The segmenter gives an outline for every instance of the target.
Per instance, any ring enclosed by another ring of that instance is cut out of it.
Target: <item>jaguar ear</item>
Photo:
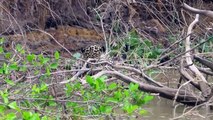
[[[85,48],[81,48],[81,52],[84,53],[85,52]]]
[[[126,43],[124,49],[125,52],[128,52],[130,49],[130,45]]]
[[[106,51],[105,46],[102,46],[101,49],[102,52],[105,52]]]

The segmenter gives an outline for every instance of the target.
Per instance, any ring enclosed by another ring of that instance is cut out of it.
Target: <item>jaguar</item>
[[[100,58],[100,56],[101,56],[104,51],[105,53],[105,47],[101,45],[90,45],[86,47],[81,49],[82,54],[84,59],[92,58],[94,59],[97,58],[95,59]]]

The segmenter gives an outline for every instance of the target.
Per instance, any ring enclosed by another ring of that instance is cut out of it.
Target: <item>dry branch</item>
[[[183,3],[182,7],[185,9],[194,13],[203,15],[213,18],[213,11],[207,10],[202,10],[194,8],[190,6],[185,3]]]
[[[210,61],[202,58],[198,56],[194,56],[194,59],[201,63],[202,64],[208,67],[213,71],[213,62]]]
[[[190,92],[188,92],[184,90],[170,88],[165,86],[163,87],[158,87],[140,82],[132,78],[121,73],[117,71],[102,71],[94,76],[95,78],[99,77],[103,75],[110,75],[116,77],[121,80],[127,83],[134,83],[139,84],[139,89],[146,92],[157,93],[162,97],[173,100],[175,97],[176,99],[176,101],[184,104],[191,105],[195,105],[200,104],[206,101],[205,100],[205,99],[201,97],[197,96],[196,96]]]
[[[187,65],[189,66],[190,70],[194,72],[197,76],[199,79],[200,80],[204,82],[207,82],[205,78],[196,67],[193,63],[191,57],[190,53],[188,52],[185,53]],[[192,33],[192,30],[195,25],[199,20],[199,14],[197,14],[195,20],[190,24],[188,28],[187,35],[188,35]],[[186,39],[185,47],[185,51],[189,51],[190,49],[190,37],[189,35]]]
[[[211,89],[202,73],[199,71],[193,63],[191,57],[190,52],[186,52],[185,55],[187,57],[185,57],[187,65],[188,65],[190,70],[195,74],[196,78],[193,79],[198,79],[198,81],[200,88],[202,92],[202,95],[206,98],[208,98],[209,97],[211,93]],[[199,19],[199,14],[196,14],[195,20],[190,24],[187,31],[187,35],[191,34],[192,32],[193,27],[198,23]],[[185,51],[189,51],[191,49],[190,46],[190,37],[189,35],[186,39],[185,44]]]

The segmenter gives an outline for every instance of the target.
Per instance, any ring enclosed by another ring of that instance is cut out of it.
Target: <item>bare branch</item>
[[[194,13],[203,15],[213,18],[213,11],[207,10],[202,10],[194,8],[190,6],[185,3],[183,3],[182,7],[185,9]]]

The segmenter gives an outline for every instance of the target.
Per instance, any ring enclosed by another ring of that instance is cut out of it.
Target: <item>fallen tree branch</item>
[[[185,58],[186,62],[189,67],[189,68],[196,76],[198,80],[199,85],[202,92],[202,95],[206,98],[208,98],[209,97],[211,93],[211,89],[208,84],[204,76],[203,75],[196,67],[193,63],[191,57],[190,53],[188,52],[186,52],[185,56],[186,56]],[[193,27],[198,23],[199,19],[199,14],[196,14],[195,20],[190,24],[187,31],[187,35],[191,34],[192,32]],[[185,51],[189,51],[191,49],[190,46],[190,37],[189,35],[186,39],[185,44]]]
[[[210,61],[202,58],[198,56],[194,56],[194,59],[201,63],[202,64],[208,67],[213,71],[213,62]]]
[[[213,72],[208,71],[202,68],[198,67],[199,71],[201,71],[201,72],[206,74],[207,75],[213,76]]]
[[[114,65],[112,63],[105,61],[97,63],[90,63],[95,65],[100,64],[106,64],[114,68],[115,69],[123,69],[133,72],[137,74],[143,78],[148,82],[150,82],[159,87],[163,87],[164,86],[160,83],[147,76],[143,71],[143,69],[140,70],[133,67],[128,66]]]
[[[213,18],[213,11],[207,10],[203,10],[194,8],[190,6],[185,3],[183,3],[182,8],[184,8],[186,10],[190,11],[190,12],[203,15]]]
[[[116,77],[121,80],[129,84],[130,83],[132,82],[133,83],[139,84],[139,89],[143,91],[153,93],[157,93],[162,97],[173,100],[175,97],[176,95],[176,101],[184,104],[191,105],[195,105],[201,104],[206,101],[205,100],[205,99],[199,96],[196,96],[185,90],[182,90],[170,88],[165,86],[163,87],[158,87],[151,85],[140,82],[130,77],[118,72],[119,71],[101,71],[92,77],[97,78],[103,75],[108,75]]]
[[[194,79],[183,69],[181,69],[180,72],[183,77],[188,81],[190,81],[191,84],[196,88],[200,90],[201,90],[201,89],[198,83],[194,82]]]

